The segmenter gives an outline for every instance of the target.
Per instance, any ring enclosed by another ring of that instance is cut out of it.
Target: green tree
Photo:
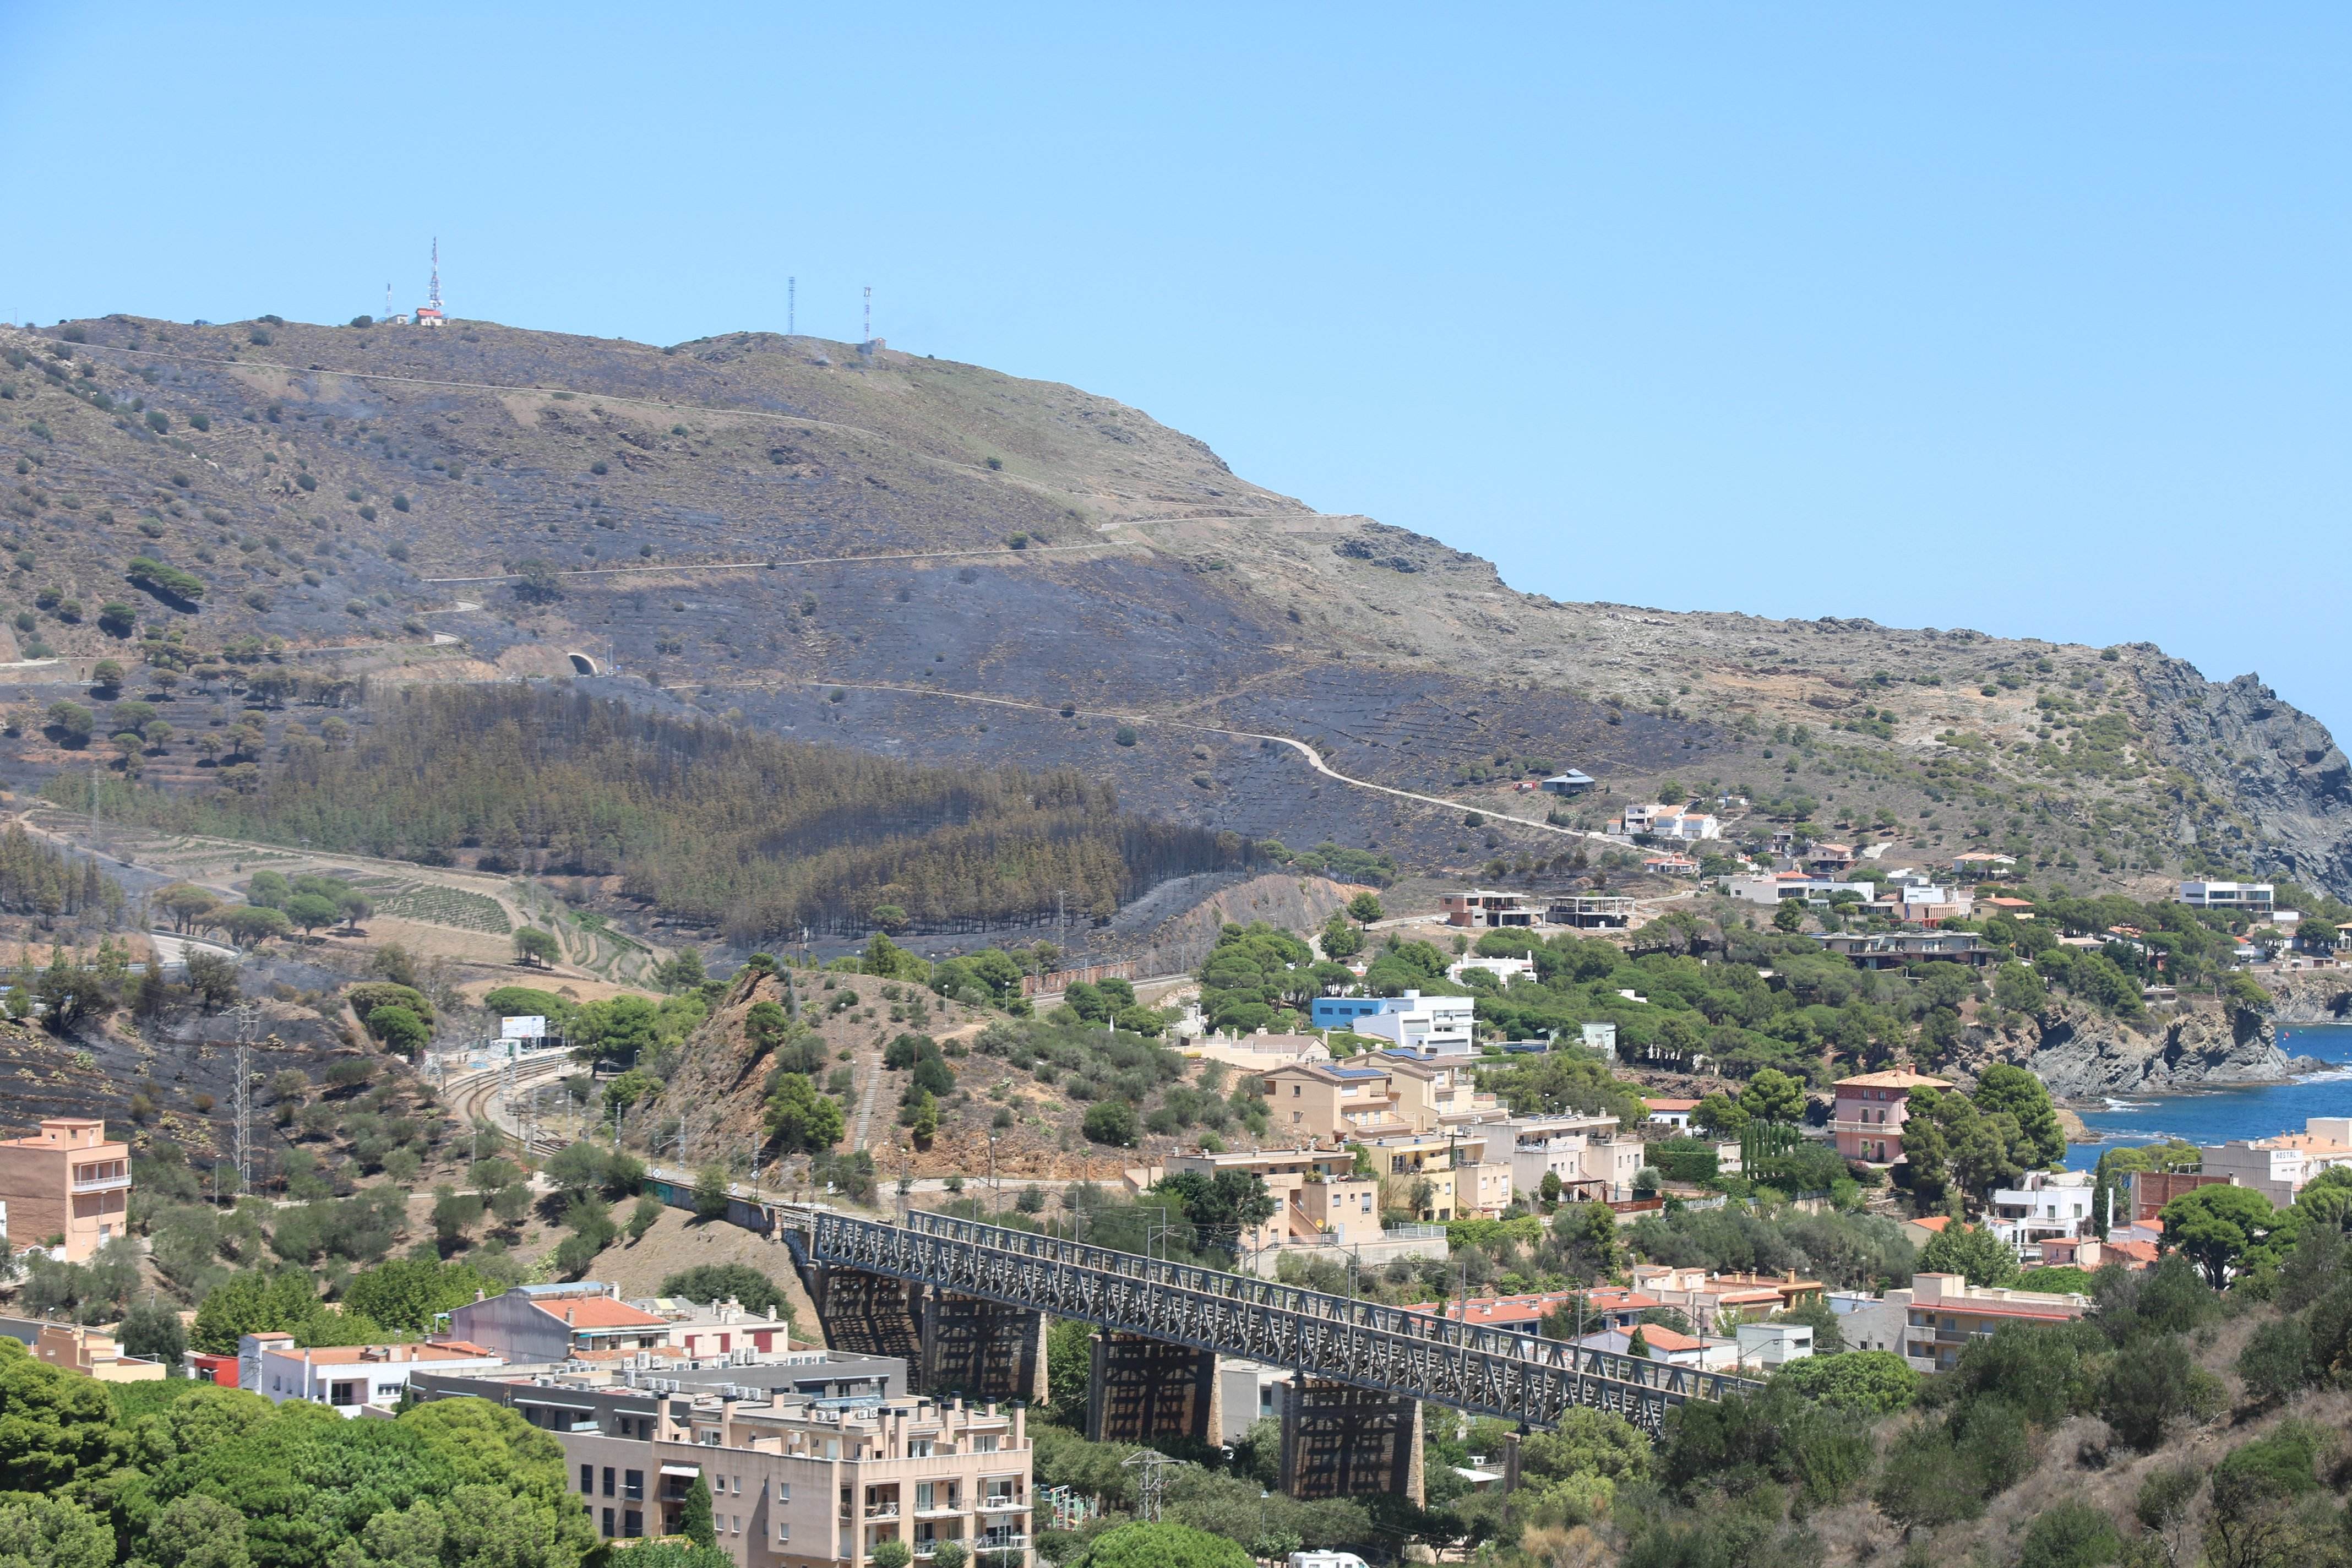
[[[1874,1351],[1817,1356],[1790,1363],[1773,1376],[1772,1387],[1790,1391],[1815,1403],[1853,1411],[1864,1415],[1886,1415],[1908,1407],[1917,1394],[1921,1378],[1899,1354]]]
[[[414,1011],[397,1005],[389,1005],[373,1009],[365,1019],[369,1032],[390,1050],[404,1055],[413,1055],[429,1045],[432,1036],[431,1028]]]
[[[651,1193],[640,1194],[632,1208],[625,1228],[631,1245],[640,1242],[658,1222],[667,1206],[662,1200]]]
[[[512,940],[517,961],[528,966],[551,968],[561,955],[560,946],[552,933],[534,926],[524,926],[515,932]]]
[[[104,1385],[36,1361],[20,1342],[0,1337],[0,1492],[57,1492],[86,1472],[93,1475],[107,1468],[116,1446],[110,1407]]]
[[[730,1200],[728,1175],[723,1168],[712,1165],[704,1167],[698,1174],[692,1192],[693,1206],[698,1218],[710,1220],[723,1217],[727,1213]]]
[[[289,922],[309,934],[335,923],[341,918],[336,903],[329,898],[310,893],[299,893],[289,899],[285,912]]]
[[[1326,957],[1334,960],[1344,960],[1359,954],[1364,947],[1364,937],[1358,928],[1349,922],[1343,912],[1335,912],[1319,931],[1319,943]]]
[[[1921,1272],[1963,1275],[1970,1285],[1998,1287],[2016,1279],[2020,1268],[2013,1251],[1989,1229],[1954,1222],[1934,1237],[1919,1253],[1918,1267]]]
[[[1750,1114],[1732,1097],[1719,1090],[1711,1092],[1702,1099],[1693,1113],[1693,1120],[1702,1130],[1720,1137],[1737,1137],[1750,1122]]]
[[[787,1300],[772,1277],[746,1264],[705,1264],[670,1274],[661,1281],[658,1294],[708,1303],[732,1300],[751,1312],[792,1317]]]
[[[186,1336],[178,1312],[151,1296],[133,1305],[124,1316],[118,1337],[122,1350],[128,1354],[165,1363],[170,1367],[176,1368],[186,1347]]]
[[[1133,1106],[1126,1100],[1100,1100],[1089,1107],[1082,1125],[1083,1133],[1090,1142],[1122,1148],[1133,1147],[1139,1134],[1139,1123]]]
[[[1771,922],[1775,930],[1783,933],[1793,934],[1801,930],[1805,913],[1799,900],[1782,900],[1774,911]]]
[[[2066,1150],[2066,1138],[2045,1085],[2034,1073],[2021,1067],[2002,1063],[1985,1068],[1971,1099],[1980,1112],[1989,1115],[2010,1114],[2031,1146],[2029,1163],[2054,1169],[2063,1164]]]
[[[707,1549],[717,1547],[711,1493],[704,1476],[698,1474],[680,1506],[678,1532],[694,1545]]]
[[[820,1152],[831,1149],[844,1136],[845,1118],[839,1102],[820,1093],[811,1079],[800,1073],[780,1074],[769,1092],[764,1111],[764,1124],[771,1138],[785,1152]]]
[[[1384,918],[1381,901],[1376,894],[1368,890],[1358,893],[1351,898],[1347,907],[1348,915],[1363,928]]]
[[[0,1563],[11,1568],[113,1568],[117,1536],[110,1523],[78,1501],[60,1496],[0,1497]]]
[[[2001,964],[1995,973],[1993,984],[1994,999],[2000,1006],[2011,1012],[2038,1015],[2047,1005],[2047,988],[2040,975],[2028,964],[2011,962]]]
[[[1256,1568],[1249,1553],[1241,1544],[1224,1537],[1169,1521],[1123,1525],[1094,1538],[1077,1568]]]
[[[2250,1188],[2228,1184],[2200,1186],[2167,1203],[2161,1212],[2166,1244],[2187,1254],[2203,1271],[2212,1289],[2223,1289],[2245,1253],[2267,1240],[2282,1219],[2265,1197]]]
[[[1742,1089],[1738,1098],[1739,1108],[1756,1120],[1771,1123],[1792,1124],[1801,1122],[1805,1115],[1806,1099],[1801,1080],[1769,1067],[1755,1073]]]
[[[247,1521],[241,1513],[208,1495],[194,1494],[178,1498],[163,1508],[148,1527],[142,1552],[132,1562],[161,1568],[251,1568]]]
[[[478,1292],[495,1293],[494,1284],[467,1265],[426,1259],[396,1258],[354,1275],[343,1290],[341,1302],[345,1311],[363,1317],[397,1332],[415,1334],[433,1331],[437,1316],[474,1300]]]
[[[296,1331],[323,1310],[316,1287],[306,1273],[296,1268],[272,1274],[257,1271],[237,1274],[212,1288],[199,1306],[190,1339],[194,1349],[210,1353],[235,1353],[241,1335],[251,1332]]]
[[[2312,1356],[2313,1341],[2307,1327],[2295,1317],[2267,1320],[2256,1329],[2239,1356],[2236,1369],[2249,1394],[2264,1403],[2281,1402],[2304,1385]]]
[[[2124,1543],[2106,1510],[2077,1500],[2066,1500],[2056,1502],[2035,1515],[2028,1528],[2018,1568],[2101,1568],[2119,1561]]]

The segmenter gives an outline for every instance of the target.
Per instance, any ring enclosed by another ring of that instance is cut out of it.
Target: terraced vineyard
[[[457,929],[502,935],[511,932],[512,924],[504,908],[490,896],[430,884],[411,884],[377,899],[376,909],[387,916]]]

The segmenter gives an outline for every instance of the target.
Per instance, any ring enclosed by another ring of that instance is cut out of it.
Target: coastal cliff
[[[2335,970],[2294,971],[2268,977],[2265,982],[2276,998],[2270,1016],[2276,1024],[2311,1024],[2352,1022],[2352,972]]]
[[[2173,1016],[2155,1015],[2139,1029],[2086,1005],[2069,1002],[2045,1009],[2030,1026],[1983,1038],[1976,1060],[1963,1064],[1974,1072],[1997,1060],[2028,1067],[2060,1098],[2084,1100],[2284,1081],[2319,1064],[2289,1057],[2279,1047],[2274,1025],[2247,1014],[2227,1015],[2218,1006],[2192,1005]]]

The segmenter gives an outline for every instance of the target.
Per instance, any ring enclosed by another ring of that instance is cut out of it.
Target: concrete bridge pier
[[[1281,1479],[1285,1493],[1299,1500],[1388,1494],[1410,1497],[1417,1506],[1425,1502],[1422,1410],[1418,1400],[1301,1376],[1284,1387],[1281,1413]]]
[[[1158,1436],[1181,1436],[1212,1445],[1219,1440],[1220,1422],[1217,1354],[1132,1333],[1107,1332],[1093,1336],[1087,1430],[1091,1440],[1143,1443]]]

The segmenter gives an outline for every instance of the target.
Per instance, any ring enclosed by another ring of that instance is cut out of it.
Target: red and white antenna
[[[437,264],[437,236],[432,243],[432,266],[428,296],[428,306],[437,315],[446,313],[439,289]]]

